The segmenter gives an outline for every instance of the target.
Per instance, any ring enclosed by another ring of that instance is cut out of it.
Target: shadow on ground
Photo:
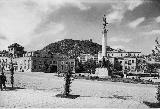
[[[11,88],[13,87],[6,87],[6,89],[7,90],[3,89],[5,91],[16,91],[18,89],[24,89],[26,88],[16,87]]]
[[[150,107],[151,108],[160,108],[160,103],[155,103],[144,101],[143,103]]]
[[[114,96],[106,97],[99,97],[102,98],[115,98],[125,100],[132,98],[132,96],[125,96],[113,95]]]
[[[57,94],[56,97],[64,98],[75,99],[79,97],[81,96],[79,95],[71,95],[71,94],[67,96],[66,96],[63,94]]]

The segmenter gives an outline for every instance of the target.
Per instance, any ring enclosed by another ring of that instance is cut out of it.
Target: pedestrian
[[[3,90],[2,85],[2,75],[0,75],[0,84],[1,92]]]
[[[4,74],[5,73],[2,73],[1,78],[2,84],[3,86],[2,91],[4,87],[5,91],[6,90],[6,86],[5,82],[7,82],[6,77]]]
[[[11,84],[13,89],[14,82],[14,78],[13,73],[14,75],[14,70],[13,63],[10,70],[11,72]]]

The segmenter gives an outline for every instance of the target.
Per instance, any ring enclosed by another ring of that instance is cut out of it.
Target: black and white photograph
[[[0,0],[0,108],[86,108],[93,108],[136,109],[160,108],[160,0]]]

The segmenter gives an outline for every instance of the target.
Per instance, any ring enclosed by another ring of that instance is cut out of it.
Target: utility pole
[[[10,67],[11,74],[11,83],[13,89],[14,86],[14,73],[13,60],[13,54],[10,54],[11,62],[11,69]]]

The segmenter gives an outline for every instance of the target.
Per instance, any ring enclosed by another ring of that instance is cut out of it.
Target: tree
[[[75,72],[78,73],[85,71],[84,70],[84,68],[82,62],[80,62],[77,60],[76,59],[76,63]]]
[[[71,86],[72,80],[71,82],[72,72],[70,66],[70,64],[68,64],[68,71],[66,72],[65,73],[64,81],[65,79],[64,89],[63,93],[55,95],[57,96],[55,97],[69,98],[76,98],[79,96],[77,95],[74,96],[70,94],[71,90],[70,88]]]
[[[86,72],[93,73],[95,71],[96,67],[96,63],[93,59],[89,59],[82,65],[84,65],[84,69]]]
[[[49,69],[49,65],[46,60],[45,62],[44,60],[44,64],[43,69],[45,73],[50,71],[47,70]]]
[[[120,62],[119,62],[117,58],[115,58],[114,65],[114,70],[118,71],[122,71],[122,66]]]
[[[122,70],[122,66],[120,62],[119,62],[117,58],[115,58],[113,69],[114,71],[111,76],[119,75],[120,76],[123,78],[124,74],[123,76],[123,72],[121,72]]]
[[[64,96],[69,96],[69,94],[71,91],[70,86],[71,88],[71,82],[72,84],[71,80],[72,74],[70,67],[70,65],[68,65],[68,72],[65,73],[65,81],[64,92]]]
[[[156,92],[157,96],[158,97],[156,97],[160,105],[160,85],[159,83],[157,90],[157,94]]]
[[[158,40],[158,36],[155,41],[156,43],[155,50],[152,50],[152,54],[155,58],[155,61],[160,61],[160,44]]]

